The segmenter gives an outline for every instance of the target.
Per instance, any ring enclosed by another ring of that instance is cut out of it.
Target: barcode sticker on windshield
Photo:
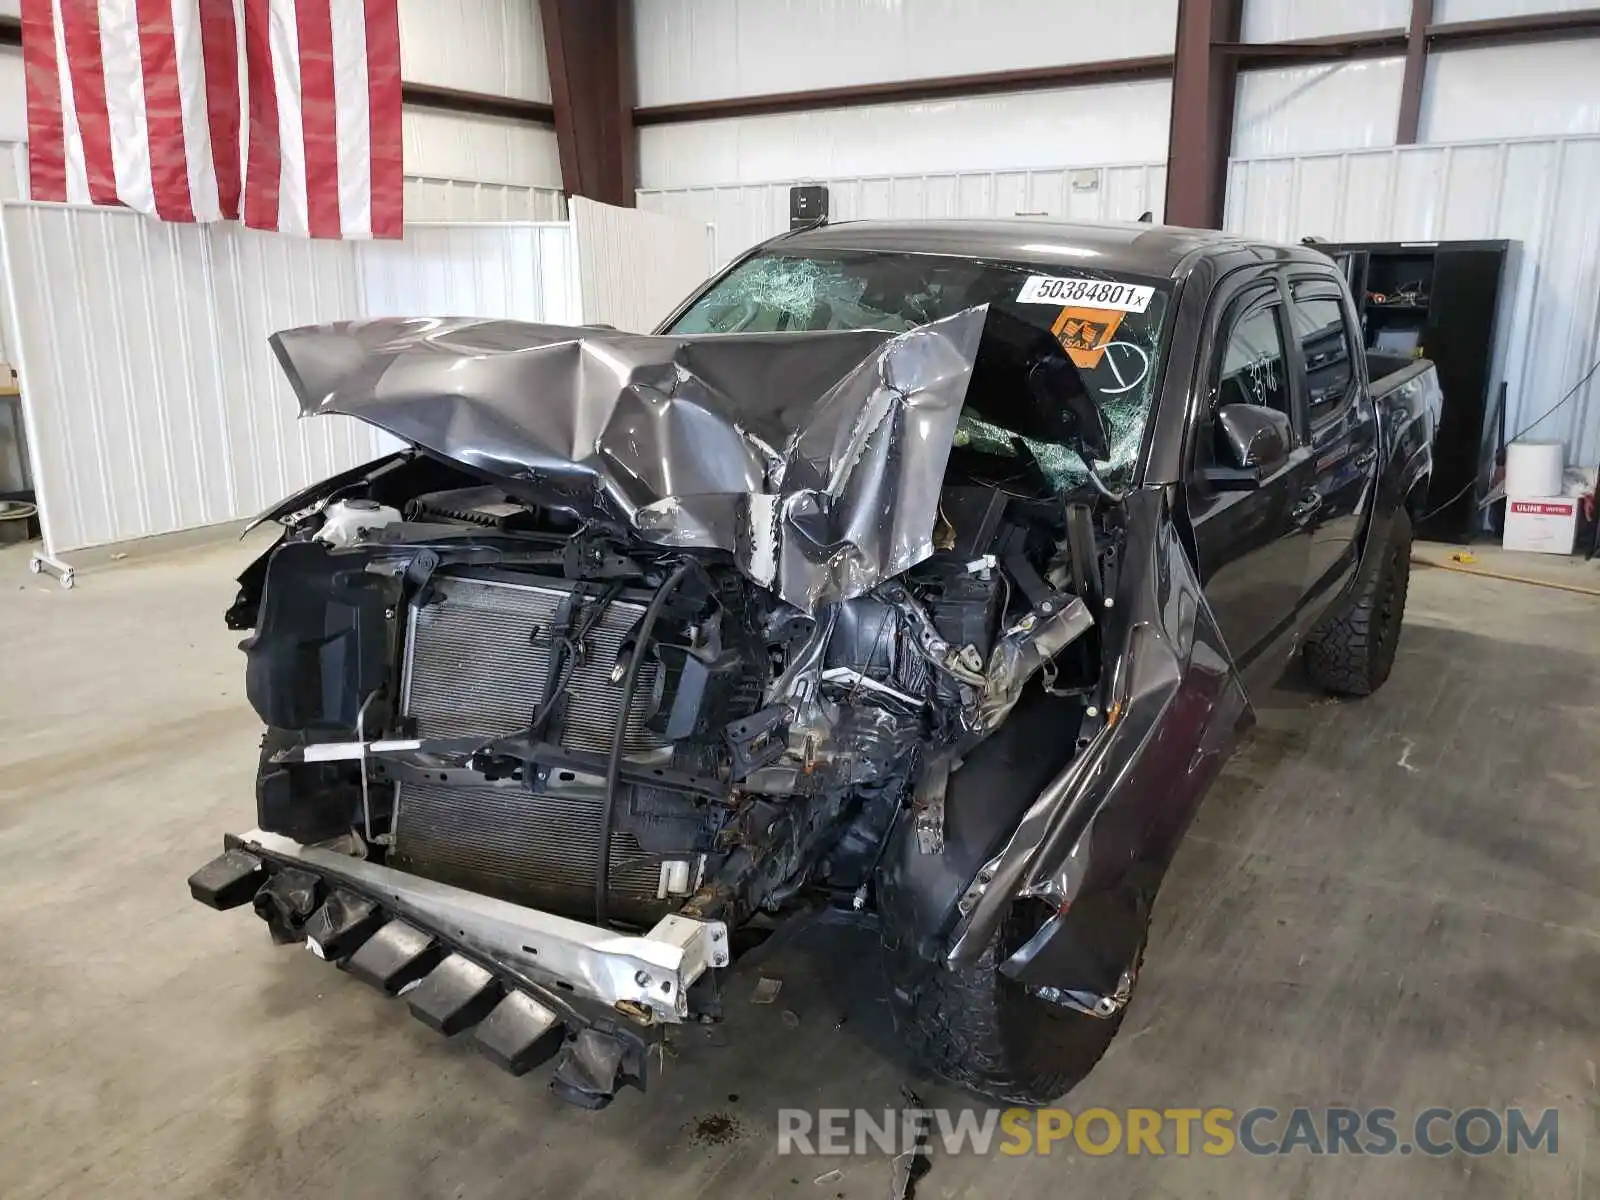
[[[1057,305],[1077,304],[1096,308],[1141,313],[1146,311],[1155,289],[1150,286],[1081,278],[1034,275],[1028,278],[1017,295],[1017,302]]]

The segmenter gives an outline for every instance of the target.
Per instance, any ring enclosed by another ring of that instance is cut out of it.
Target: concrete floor
[[[217,851],[222,830],[249,826],[256,724],[242,697],[241,660],[219,618],[248,549],[230,545],[88,572],[71,593],[25,574],[25,550],[0,550],[0,1190],[5,1196],[418,1196],[887,1197],[891,1164],[882,1156],[804,1161],[775,1155],[777,1107],[895,1106],[909,1074],[890,1034],[868,936],[816,925],[772,949],[759,971],[785,980],[777,1005],[747,1004],[755,971],[736,977],[726,1026],[686,1030],[649,1097],[629,1090],[605,1114],[584,1114],[553,1101],[540,1075],[516,1081],[305,952],[273,947],[253,916],[208,912],[187,898],[184,876]],[[917,1196],[1579,1197],[1600,1195],[1600,869],[1600,602],[1582,595],[1419,568],[1395,674],[1379,697],[1340,705],[1297,689],[1264,698],[1261,726],[1215,787],[1162,892],[1144,976],[1120,1039],[1069,1107],[1366,1105],[1560,1108],[1560,1152],[1474,1158],[1092,1158],[1062,1146],[1047,1158],[937,1157]],[[914,1082],[928,1103],[970,1104],[951,1092]]]

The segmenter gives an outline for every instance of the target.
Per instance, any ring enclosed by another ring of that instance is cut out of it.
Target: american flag
[[[21,14],[29,125],[28,158],[33,199],[124,206],[167,220],[190,222],[241,218],[249,227],[327,238],[401,237],[402,230],[401,90],[397,0],[22,0]]]

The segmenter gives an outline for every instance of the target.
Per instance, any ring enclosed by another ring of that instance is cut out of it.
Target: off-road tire
[[[1407,511],[1399,509],[1388,524],[1371,571],[1366,574],[1353,601],[1337,615],[1328,619],[1309,636],[1304,649],[1304,661],[1308,676],[1320,687],[1335,694],[1358,697],[1370,695],[1387,680],[1395,660],[1409,584],[1412,525]]]
[[[1054,1004],[1033,995],[998,969],[1006,954],[1006,930],[1002,930],[974,963],[957,969],[920,957],[886,925],[884,932],[884,957],[896,1027],[918,1063],[939,1077],[1000,1102],[1040,1107],[1060,1098],[1086,1077],[1108,1048],[1121,1025],[1126,1008],[1105,1020]]]

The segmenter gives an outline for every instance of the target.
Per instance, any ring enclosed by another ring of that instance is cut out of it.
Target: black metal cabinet
[[[1485,471],[1504,436],[1500,381],[1493,376],[1502,297],[1510,297],[1517,245],[1513,241],[1480,241],[1318,244],[1319,248],[1345,265],[1361,314],[1367,349],[1390,355],[1422,354],[1437,364],[1444,405],[1435,446],[1435,467],[1426,504],[1430,516],[1417,533],[1438,540],[1467,541],[1478,531],[1477,506],[1487,481]]]

